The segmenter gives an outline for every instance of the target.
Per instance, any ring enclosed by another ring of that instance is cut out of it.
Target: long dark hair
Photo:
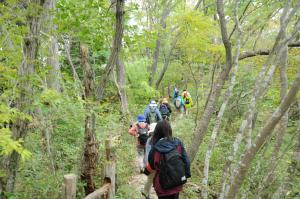
[[[164,138],[171,139],[172,137],[172,129],[170,123],[166,120],[162,120],[158,122],[155,128],[153,135],[153,139],[152,140],[154,145],[159,139]]]

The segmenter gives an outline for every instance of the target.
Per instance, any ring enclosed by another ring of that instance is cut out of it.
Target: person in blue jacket
[[[180,118],[181,117],[183,116],[183,113],[185,109],[185,103],[183,98],[180,94],[178,89],[175,87],[174,86],[173,98],[173,102],[175,107],[181,114]]]
[[[149,124],[156,123],[161,120],[162,120],[162,117],[160,112],[155,101],[153,100],[151,100],[149,105],[146,108],[144,112],[144,114],[146,118],[146,122]]]

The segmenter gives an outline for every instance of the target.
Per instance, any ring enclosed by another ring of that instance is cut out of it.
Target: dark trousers
[[[159,196],[158,199],[179,199],[179,193],[175,193],[177,194],[166,196]]]

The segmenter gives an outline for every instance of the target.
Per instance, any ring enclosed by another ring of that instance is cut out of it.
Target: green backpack
[[[156,123],[157,121],[156,116],[156,112],[154,110],[150,110],[149,115],[148,113],[148,118],[149,124]]]

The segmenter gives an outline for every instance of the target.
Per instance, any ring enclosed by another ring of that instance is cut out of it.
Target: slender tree
[[[292,189],[295,184],[296,186],[295,180],[298,173],[299,175],[300,161],[300,119],[298,122],[298,126],[296,134],[296,145],[294,146],[294,150],[292,155],[290,163],[287,169],[287,173],[285,177],[280,185],[274,193],[272,197],[272,198],[277,199],[284,198],[284,197],[289,195],[292,197],[293,197],[293,193],[289,193]],[[298,111],[300,114],[300,101],[298,98]]]
[[[236,77],[235,77],[238,70],[238,59],[240,51],[240,38],[242,33],[237,13],[240,2],[237,0],[235,6],[234,17],[237,29],[238,29],[236,51],[234,61],[234,68],[232,73],[230,85],[227,90],[222,104],[220,109],[218,113],[214,128],[213,129],[209,145],[206,154],[205,159],[204,170],[203,168],[204,177],[202,181],[204,185],[208,186],[209,168],[210,160],[212,152],[214,148],[218,132],[221,125],[222,119],[226,108],[230,98],[232,96],[234,85],[235,87],[236,81]],[[205,189],[202,193],[202,198],[207,199],[208,195],[207,196],[208,193]]]
[[[287,38],[285,37],[288,24],[298,8],[296,5],[289,13],[290,6],[288,2],[283,11],[280,21],[281,26],[273,47],[270,54],[265,63],[261,69],[259,73],[253,90],[253,95],[250,104],[246,113],[245,114],[245,118],[242,122],[235,140],[233,144],[232,152],[227,159],[223,169],[222,186],[220,196],[220,198],[223,198],[229,188],[225,188],[227,177],[234,173],[231,164],[236,156],[242,139],[248,134],[248,139],[251,139],[252,123],[253,119],[256,114],[256,110],[257,102],[264,96],[271,81],[276,68],[279,63],[279,57],[275,54],[282,54],[284,47],[294,36]],[[252,140],[250,140],[250,144],[248,140],[248,149],[251,148],[251,144]],[[296,26],[293,34],[298,31],[298,27]],[[233,178],[233,175],[230,176]]]
[[[116,64],[122,45],[122,41],[124,24],[124,0],[117,0],[116,3],[116,19],[115,34],[113,39],[113,43],[112,50],[105,68],[104,73],[101,77],[101,78],[96,91],[96,95],[98,100],[102,100],[106,84],[110,75],[113,70],[113,69]]]
[[[173,53],[174,48],[175,48],[181,33],[179,28],[177,27],[179,26],[175,26],[175,28],[176,32],[174,37],[173,37],[171,41],[171,45],[167,53],[167,55],[165,59],[164,64],[159,74],[159,76],[155,83],[156,89],[158,89],[168,68],[171,61],[171,57]],[[193,9],[195,12],[198,9],[202,1],[203,0],[199,0]]]
[[[116,64],[117,64],[116,68],[117,74],[117,82],[116,84],[118,89],[118,93],[121,101],[121,108],[123,116],[126,117],[129,113],[128,105],[128,101],[126,93],[126,79],[125,74],[126,74],[125,70],[125,66],[124,63],[120,57],[119,57]]]
[[[240,188],[252,161],[259,150],[268,137],[271,135],[275,127],[285,113],[286,112],[298,93],[300,89],[300,69],[298,72],[291,88],[288,93],[284,99],[260,131],[255,142],[250,149],[246,150],[242,157],[243,157],[239,163],[238,167],[234,173],[234,176],[229,188],[228,192],[224,198],[229,199],[235,198],[238,193],[239,188]]]
[[[76,83],[77,86],[75,87],[79,88],[80,94],[80,96],[83,96],[84,94],[84,90],[82,86],[81,81],[79,77],[75,67],[73,61],[71,57],[71,52],[70,54],[71,49],[71,45],[72,41],[70,37],[69,37],[65,39],[64,40],[64,48],[66,55],[66,57],[70,66],[71,66],[73,78],[75,83]]]
[[[279,154],[281,145],[282,145],[284,134],[285,136],[288,120],[288,110],[285,115],[282,118],[275,132],[276,139],[271,157],[268,164],[267,174],[264,177],[260,185],[258,191],[259,196],[263,190],[268,186],[270,185],[274,178],[274,173],[276,166],[276,162],[278,159]],[[281,101],[283,100],[287,92],[288,88],[288,81],[286,71],[287,66],[288,50],[287,45],[284,49],[280,58],[280,76],[281,84],[280,95]]]
[[[162,32],[159,29],[158,31],[156,41],[155,48],[152,65],[151,68],[149,76],[149,85],[152,86],[157,69],[159,58],[161,47]],[[168,1],[164,1],[164,5],[160,21],[160,25],[162,29],[165,29],[166,27],[166,19],[170,13],[171,9],[172,0],[166,0]]]
[[[225,48],[226,54],[226,64],[225,66],[220,73],[215,83],[212,88],[212,91],[208,98],[206,107],[205,108],[202,116],[199,122],[198,123],[197,128],[192,137],[192,141],[190,146],[188,149],[188,153],[191,160],[192,161],[193,161],[197,153],[199,147],[207,130],[213,112],[214,112],[216,104],[221,92],[221,90],[227,78],[232,67],[232,55],[231,44],[228,38],[228,36],[226,26],[226,22],[224,13],[224,9],[223,0],[218,0],[216,1],[217,5],[217,10],[219,17],[222,39]]]

